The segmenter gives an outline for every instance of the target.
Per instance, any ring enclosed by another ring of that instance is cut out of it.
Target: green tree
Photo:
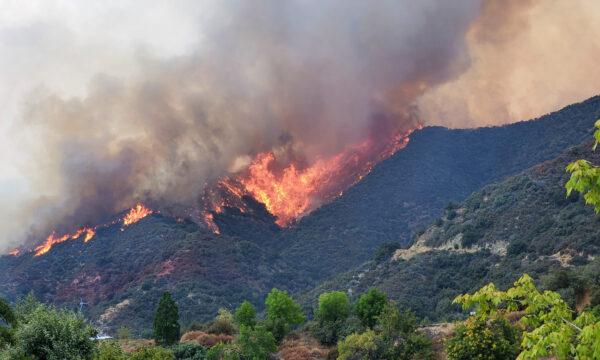
[[[385,305],[377,319],[376,329],[381,340],[378,345],[383,349],[379,351],[384,359],[427,359],[431,358],[433,354],[431,342],[425,335],[417,330],[417,320],[415,316],[411,311],[407,310],[401,312],[395,303],[391,301]]]
[[[275,339],[272,333],[266,330],[264,326],[259,325],[252,328],[248,326],[242,325],[240,327],[240,332],[236,342],[239,347],[241,355],[246,359],[251,360],[260,360],[267,359],[269,355],[277,350],[277,347]]]
[[[350,313],[350,302],[345,292],[338,291],[326,293],[320,295],[318,306],[315,312],[316,326],[313,330],[314,335],[324,344],[335,344],[344,328],[346,320]]]
[[[154,338],[157,344],[166,345],[171,345],[175,343],[179,340],[180,332],[179,317],[177,305],[169,293],[164,293],[161,298],[157,309],[153,324]]]
[[[364,326],[371,328],[377,323],[377,318],[387,303],[387,296],[383,293],[375,288],[371,288],[365,293],[360,296],[356,305],[356,313]]]
[[[516,359],[537,359],[543,357],[556,357],[560,359],[576,358],[581,359],[591,359],[600,358],[600,320],[593,312],[583,311],[574,318],[574,313],[558,293],[551,291],[542,292],[537,289],[532,278],[524,274],[519,280],[515,282],[513,287],[505,291],[498,290],[493,284],[489,284],[472,294],[461,295],[455,299],[455,303],[461,304],[465,310],[475,308],[477,318],[484,322],[502,317],[511,312],[522,311],[525,315],[519,321],[520,327],[524,329],[521,344],[522,351]]]
[[[566,169],[571,175],[569,180],[565,185],[567,196],[571,195],[572,191],[576,191],[583,194],[586,204],[592,205],[596,213],[600,213],[600,167],[593,165],[589,161],[582,159],[573,162],[567,165]],[[600,119],[595,124],[594,140],[593,148],[594,152],[600,141]]]
[[[256,324],[256,311],[254,306],[250,302],[246,300],[236,309],[235,316],[236,323],[240,326],[247,326],[253,328]]]
[[[176,360],[206,360],[206,349],[202,346],[194,342],[184,342],[186,343],[181,343],[171,347]]]
[[[234,335],[237,331],[234,321],[234,317],[228,309],[220,308],[217,315],[212,323],[209,325],[208,330],[209,333],[217,334],[221,334]]]
[[[446,352],[449,360],[468,360],[472,359],[493,360],[515,359],[519,353],[519,343],[520,337],[516,328],[512,326],[503,317],[487,321],[484,319],[473,317],[456,328],[454,336],[449,339],[446,344]]]
[[[19,358],[23,356],[32,357],[36,359],[59,360],[70,360],[91,359],[95,351],[95,344],[91,338],[95,335],[95,331],[83,318],[81,314],[65,310],[59,310],[46,305],[39,304],[28,313],[21,316],[22,320],[15,332],[15,342],[12,348],[7,351],[12,355],[8,358]]]
[[[292,327],[301,323],[306,319],[300,307],[289,295],[286,291],[282,291],[275,288],[274,287],[268,295],[265,301],[266,311],[267,328],[275,337],[278,342],[282,340],[291,330]]]
[[[14,312],[10,306],[5,300],[0,298],[0,350],[5,347],[13,344],[14,340],[14,333],[17,323],[17,319]],[[3,322],[6,325],[2,325]]]

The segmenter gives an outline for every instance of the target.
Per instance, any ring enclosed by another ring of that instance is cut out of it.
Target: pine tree
[[[154,334],[154,338],[157,344],[164,345],[170,345],[174,344],[179,340],[180,332],[179,317],[177,305],[172,298],[170,293],[167,292],[162,295],[156,313],[153,325]]]

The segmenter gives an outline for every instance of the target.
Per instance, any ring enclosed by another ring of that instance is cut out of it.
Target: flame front
[[[139,203],[134,207],[124,216],[123,221],[123,226],[128,226],[137,222],[144,218],[153,213],[153,211],[142,204]]]
[[[228,192],[229,197],[238,198],[245,194],[250,195],[265,206],[268,211],[277,218],[276,223],[281,226],[285,226],[294,220],[314,209],[322,203],[338,196],[346,189],[361,179],[370,172],[374,164],[390,156],[407,144],[412,130],[395,135],[390,142],[377,143],[374,139],[365,140],[361,143],[348,147],[337,155],[327,158],[318,159],[309,166],[303,166],[297,162],[291,162],[282,168],[278,169],[277,158],[273,152],[263,152],[257,156],[246,171],[234,179],[224,179],[219,182],[219,186]],[[232,200],[222,199],[212,209],[219,214],[223,205]]]
[[[40,256],[48,252],[55,245],[64,242],[68,240],[75,240],[81,238],[83,235],[83,241],[86,243],[92,239],[95,235],[95,229],[90,227],[82,227],[73,233],[65,234],[61,236],[57,236],[54,232],[47,237],[45,241],[34,249],[35,257]]]

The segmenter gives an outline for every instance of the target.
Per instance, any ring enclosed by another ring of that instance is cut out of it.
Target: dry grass
[[[278,358],[284,360],[319,360],[326,359],[331,349],[323,346],[315,339],[305,334],[293,334],[288,336],[279,347]]]

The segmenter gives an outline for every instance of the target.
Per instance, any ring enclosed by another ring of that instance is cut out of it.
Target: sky
[[[174,99],[178,124],[183,129],[195,121],[185,117],[197,112],[208,119],[202,130],[222,139],[203,143],[204,139],[177,134],[176,141],[187,145],[174,151],[190,161],[179,168],[166,168],[198,180],[207,175],[188,170],[189,166],[201,166],[208,160],[191,156],[200,142],[200,149],[215,149],[223,158],[206,168],[221,171],[258,149],[256,143],[273,148],[280,145],[281,133],[291,134],[314,153],[338,150],[343,144],[310,143],[317,133],[329,135],[343,132],[342,140],[353,139],[368,125],[362,119],[376,102],[379,109],[398,114],[416,106],[422,123],[458,127],[498,125],[533,118],[597,94],[600,90],[600,2],[592,0],[472,0],[372,1],[259,1],[252,4],[234,0],[124,1],[0,0],[0,247],[0,251],[22,240],[22,229],[37,210],[32,205],[75,187],[88,180],[64,181],[73,172],[57,168],[75,159],[79,167],[99,171],[96,162],[128,149],[122,145],[133,136],[140,136],[124,118],[154,104],[130,104],[147,95],[149,82],[155,82]],[[134,168],[142,168],[146,188],[134,188],[132,192],[148,191],[149,186],[162,189],[157,196],[180,197],[168,187],[191,188],[188,184],[161,177],[172,154],[163,149],[164,153],[147,163],[134,160]],[[108,150],[72,155],[79,150],[65,147],[70,136],[81,142],[89,128],[98,145],[114,136]],[[157,118],[142,123],[151,133],[141,134],[148,139],[165,132]],[[112,114],[101,107],[105,98],[118,105],[115,119],[101,119]],[[233,109],[222,106],[223,98],[236,103]],[[190,94],[200,94],[201,102],[189,101]],[[110,92],[124,88],[122,98]],[[60,204],[71,213],[79,208]],[[235,142],[237,146],[226,149],[225,142]],[[245,138],[262,138],[250,145]],[[313,117],[312,121],[296,120],[303,116]],[[131,145],[137,153],[148,149]],[[159,182],[147,182],[152,176],[161,178]],[[122,155],[114,166],[124,165]]]

